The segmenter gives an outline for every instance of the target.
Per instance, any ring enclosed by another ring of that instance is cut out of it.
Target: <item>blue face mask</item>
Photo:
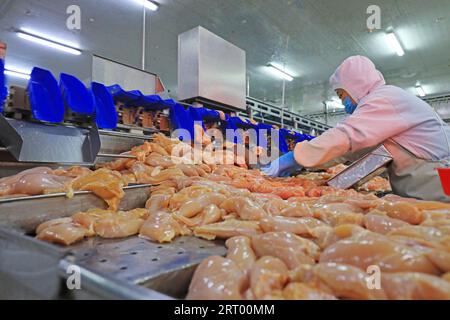
[[[350,98],[351,97],[346,97],[343,102],[343,103],[345,107],[345,112],[348,114],[353,114],[356,109],[358,105],[357,103],[353,103]]]

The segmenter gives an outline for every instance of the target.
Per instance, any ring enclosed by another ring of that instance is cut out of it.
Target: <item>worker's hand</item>
[[[224,112],[219,110],[218,111],[220,119],[220,120],[224,121],[226,120],[226,116]]]
[[[296,161],[294,157],[294,152],[289,152],[287,153],[271,163],[268,167],[261,169],[262,173],[268,176],[273,177],[287,177],[297,171],[301,170],[303,168]]]

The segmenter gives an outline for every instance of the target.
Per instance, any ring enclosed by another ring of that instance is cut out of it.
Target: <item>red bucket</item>
[[[444,193],[449,196],[450,196],[450,168],[437,168],[438,173],[440,178]]]

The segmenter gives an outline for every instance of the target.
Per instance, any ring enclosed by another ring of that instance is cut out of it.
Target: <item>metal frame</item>
[[[241,112],[237,114],[244,118],[252,118],[263,123],[269,123],[295,130],[300,130],[306,133],[310,133],[314,130],[317,135],[321,134],[331,128],[330,126],[307,118],[281,108],[251,97],[247,97],[247,113]]]

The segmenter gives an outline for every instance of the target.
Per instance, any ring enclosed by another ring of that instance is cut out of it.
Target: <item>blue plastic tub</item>
[[[175,105],[176,103],[172,100],[163,100],[160,96],[156,95],[143,95],[139,101],[138,102],[138,106],[141,106],[148,110],[153,111],[160,111],[171,107]]]
[[[109,92],[112,96],[114,101],[116,102],[120,102],[126,105],[127,106],[129,106],[141,98],[142,94],[141,92],[137,90],[133,91],[126,91],[119,85],[118,84],[111,86],[107,87],[107,88]]]
[[[92,96],[89,91],[79,79],[73,76],[68,74],[62,73],[60,76],[60,88],[65,103],[68,108],[73,112],[85,115],[92,115],[94,112],[94,101]]]
[[[5,70],[4,63],[3,59],[0,59],[0,113],[3,112],[4,103],[6,99],[7,95],[6,79],[5,76],[4,72]]]
[[[28,86],[29,97],[32,114],[35,119],[48,122],[57,123],[62,122],[64,118],[64,103],[56,80],[50,71],[35,67],[32,71],[30,80]]]
[[[188,131],[192,140],[194,136],[194,121],[188,111],[185,109],[183,105],[179,104],[174,104],[170,109],[169,117],[171,124],[173,130],[180,129],[184,129]],[[184,137],[180,136],[176,137],[185,142],[189,142]]]
[[[94,98],[94,102],[96,115],[96,122],[98,127],[104,129],[114,129],[117,127],[118,117],[112,96],[108,90],[103,84],[92,82],[91,85],[91,92]]]

